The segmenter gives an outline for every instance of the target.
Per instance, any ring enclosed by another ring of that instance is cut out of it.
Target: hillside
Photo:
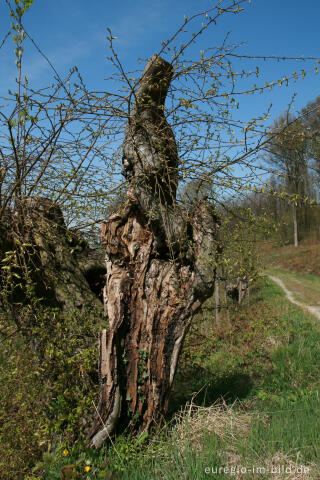
[[[275,246],[272,244],[263,244],[263,258],[264,262],[267,266],[285,269],[295,273],[320,275],[320,242],[304,242],[297,248],[292,245],[286,246]]]

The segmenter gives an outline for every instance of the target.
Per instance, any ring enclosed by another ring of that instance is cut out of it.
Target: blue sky
[[[160,49],[161,40],[166,40],[183,21],[183,17],[209,8],[216,3],[209,0],[125,0],[118,1],[98,0],[54,0],[35,0],[34,4],[25,16],[24,24],[29,33],[63,76],[74,64],[78,66],[89,88],[99,90],[106,88],[104,78],[111,74],[111,67],[105,58],[108,53],[108,46],[106,41],[107,27],[111,29],[114,36],[118,37],[115,43],[119,56],[126,69],[134,69],[139,68],[137,57],[147,58]],[[191,49],[189,56],[196,58],[200,50],[220,43],[227,31],[232,31],[231,38],[235,43],[246,42],[241,51],[251,55],[320,56],[320,30],[318,26],[320,15],[320,2],[313,0],[253,0],[245,5],[245,11],[238,15],[223,17],[218,25],[210,28]],[[271,100],[274,105],[272,111],[274,118],[285,109],[294,91],[298,94],[296,104],[299,109],[319,94],[319,77],[315,75],[308,75],[304,81],[298,81],[287,89],[277,89],[271,94],[251,97],[246,97],[241,106],[241,117],[251,116],[263,111]],[[26,42],[25,47],[26,54],[24,63],[28,77],[39,86],[45,86],[50,80],[51,72],[49,67],[32,46]],[[0,49],[0,93],[5,94],[15,76],[13,49],[12,41],[8,40],[4,48]],[[261,82],[274,80],[293,71],[309,67],[292,62],[265,62],[261,64],[262,69]],[[4,0],[0,0],[0,43],[10,24],[7,5]],[[253,67],[259,62],[255,61],[251,63]],[[190,30],[197,28],[195,23]]]
[[[134,70],[143,68],[137,59],[149,57],[160,50],[162,41],[167,40],[183,22],[185,17],[208,9],[218,2],[210,0],[124,0],[119,1],[97,0],[54,0],[34,0],[34,4],[23,18],[25,28],[53,64],[62,78],[76,64],[89,89],[103,91],[118,88],[117,82],[107,83],[105,78],[110,76],[114,70],[106,58],[110,53],[107,40],[107,26],[116,38],[114,45],[125,70]],[[197,60],[201,50],[221,45],[226,33],[230,32],[229,43],[242,44],[238,52],[249,55],[302,56],[320,57],[320,30],[318,26],[320,15],[320,2],[315,0],[247,0],[244,11],[237,15],[222,15],[216,25],[211,26],[188,51],[188,58]],[[320,76],[308,72],[305,79],[290,83],[288,88],[277,87],[262,94],[239,96],[240,108],[234,112],[235,121],[247,122],[265,112],[272,102],[271,117],[267,121],[267,125],[285,111],[295,93],[294,109],[299,110],[320,94]],[[234,60],[235,70],[249,69],[254,70],[258,64],[260,71],[259,79],[253,78],[243,85],[258,85],[277,80],[303,69],[308,71],[313,69],[315,62],[250,60],[246,61]],[[39,54],[30,42],[26,39],[23,66],[33,88],[46,87],[54,74],[48,64]],[[14,88],[15,69],[12,39],[8,39],[0,53],[0,96],[5,96],[9,88]],[[0,0],[0,42],[10,27],[10,17],[5,0]],[[189,32],[197,31],[202,18],[188,26]],[[184,39],[177,38],[177,46]],[[237,155],[237,150],[232,150],[232,154]]]
[[[73,66],[77,66],[89,90],[107,91],[119,89],[117,82],[108,82],[104,79],[114,72],[112,65],[106,58],[110,53],[107,40],[107,26],[115,37],[114,46],[125,70],[129,71],[143,68],[138,58],[146,59],[161,49],[161,42],[170,38],[183,22],[185,17],[208,9],[218,2],[210,0],[111,0],[54,0],[34,0],[34,4],[26,14],[23,23],[28,33],[54,65],[61,77],[65,76]],[[309,57],[320,57],[320,30],[318,26],[320,15],[320,0],[247,0],[244,11],[237,15],[221,15],[217,24],[210,27],[188,51],[188,59],[199,60],[200,50],[220,46],[226,34],[230,32],[229,43],[240,44],[239,52],[247,55]],[[320,76],[308,72],[314,68],[315,62],[289,61],[238,60],[234,59],[234,71],[260,69],[260,76],[241,83],[249,86],[255,83],[259,86],[281,79],[303,69],[307,71],[306,79],[290,83],[288,88],[277,87],[262,94],[243,95],[236,98],[240,103],[239,109],[234,109],[234,119],[240,126],[265,112],[272,102],[271,115],[265,126],[271,125],[278,116],[285,111],[295,93],[294,109],[299,110],[320,94]],[[23,60],[24,72],[34,89],[45,87],[51,83],[53,73],[48,64],[39,54],[29,40],[25,40],[25,54]],[[16,73],[13,41],[10,37],[0,51],[0,96],[6,96],[9,88],[14,90]],[[0,0],[0,43],[10,27],[11,21],[6,0]],[[226,145],[226,154],[236,158],[244,152],[244,145],[240,143],[244,136],[241,127],[231,150]],[[109,149],[106,161],[113,165],[115,148],[120,145],[122,137],[113,145],[104,140]],[[265,179],[265,170],[253,171],[252,177],[258,184]],[[248,172],[235,165],[233,174],[239,178],[240,184]],[[188,26],[189,32],[196,32],[203,18]],[[259,153],[250,163],[258,166],[263,160]],[[208,153],[215,152],[215,146],[208,145]],[[123,178],[113,171],[116,181]],[[177,46],[184,40],[177,38]],[[214,160],[208,160],[215,166]],[[253,181],[248,177],[247,182]]]

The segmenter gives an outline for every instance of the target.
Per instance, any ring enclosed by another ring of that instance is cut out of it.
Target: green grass
[[[282,402],[281,407],[275,407],[274,409],[262,408],[259,416],[257,416],[252,425],[250,436],[244,445],[250,447],[260,458],[267,453],[273,454],[279,451],[297,454],[299,451],[304,462],[310,462],[315,461],[320,458],[319,434],[320,428],[320,406],[319,397],[315,391],[304,398],[294,401],[293,404],[289,397],[286,402]]]
[[[54,455],[48,455],[35,477],[45,480],[58,480],[62,466],[83,459],[78,466],[79,478],[90,480],[102,479],[141,480],[169,480],[214,478],[222,480],[230,478],[230,473],[224,473],[223,468],[250,467],[254,466],[267,469],[258,475],[249,472],[236,478],[243,479],[284,480],[287,476],[270,474],[270,468],[282,466],[296,468],[302,464],[311,468],[315,475],[298,478],[319,478],[317,463],[320,456],[319,442],[320,422],[320,327],[316,319],[288,302],[280,288],[267,279],[262,279],[251,294],[251,303],[235,310],[230,326],[218,333],[213,329],[207,337],[198,332],[196,319],[185,346],[176,383],[171,413],[191,398],[193,392],[203,389],[193,400],[201,406],[193,408],[195,414],[189,415],[187,409],[176,425],[174,418],[161,433],[147,438],[119,437],[113,445],[106,446],[96,452],[78,445],[61,445]],[[65,458],[61,453],[66,446],[70,452]],[[90,466],[89,472],[84,473],[84,465]],[[208,468],[217,473],[206,474]],[[209,406],[218,399],[216,406]],[[222,404],[221,395],[225,398]]]
[[[220,396],[231,402],[237,398],[246,399],[256,398],[266,387],[270,393],[278,390],[280,397],[282,392],[292,391],[296,393],[317,380],[320,372],[320,368],[314,360],[319,354],[318,342],[320,338],[319,328],[315,319],[287,301],[280,287],[268,280],[260,280],[264,282],[263,288],[256,289],[252,296],[251,304],[240,309],[234,315],[231,328],[226,327],[222,333],[218,334],[213,330],[207,338],[198,336],[196,329],[191,334],[187,342],[182,358],[175,389],[178,395],[182,388],[189,394],[198,391],[206,384],[199,396],[200,401],[213,402]]]
[[[269,267],[266,271],[267,274],[275,275],[283,281],[287,287],[293,294],[297,301],[304,303],[308,305],[320,305],[320,276],[312,274],[308,274],[294,273],[289,271],[282,268],[275,268]]]

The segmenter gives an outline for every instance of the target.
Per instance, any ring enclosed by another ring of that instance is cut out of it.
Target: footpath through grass
[[[320,276],[314,274],[310,274],[296,273],[281,268],[269,267],[266,271],[267,274],[275,275],[276,276],[283,281],[287,288],[292,292],[295,299],[300,302],[309,305],[320,306]]]
[[[177,411],[178,406],[191,399],[193,392],[199,392],[190,404],[174,416],[172,422],[152,438],[143,435],[135,439],[123,436],[113,444],[96,452],[77,445],[61,445],[54,455],[46,455],[44,464],[28,479],[58,480],[63,465],[77,463],[78,478],[90,479],[157,480],[173,480],[230,479],[319,479],[318,460],[320,456],[320,329],[317,321],[286,300],[280,288],[267,279],[261,279],[251,296],[250,305],[245,305],[236,311],[229,325],[218,332],[213,328],[206,336],[199,330],[200,317],[196,319],[186,343],[176,381],[171,410]]]

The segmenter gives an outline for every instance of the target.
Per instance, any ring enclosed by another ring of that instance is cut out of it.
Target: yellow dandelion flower
[[[63,450],[62,454],[63,456],[67,456],[69,453],[70,452],[66,449],[64,450]]]
[[[84,470],[86,473],[90,471],[90,465],[89,467],[88,465],[84,467]]]

